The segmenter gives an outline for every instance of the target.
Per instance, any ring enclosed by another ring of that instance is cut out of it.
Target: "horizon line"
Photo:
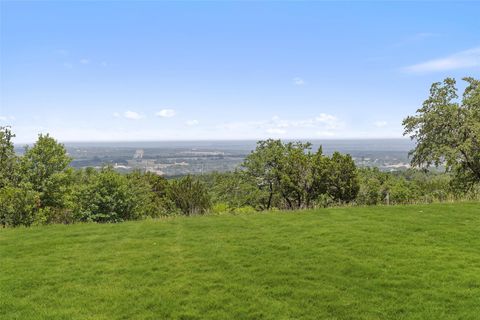
[[[344,141],[381,140],[405,140],[412,141],[412,139],[408,137],[372,137],[368,138],[356,137],[334,138],[271,138],[265,138],[229,139],[168,139],[162,140],[160,139],[156,140],[152,139],[138,140],[64,140],[56,139],[52,136],[49,136],[56,140],[60,143],[64,144],[81,143],[134,143],[157,142],[255,142],[267,140],[271,139],[275,140],[294,141]],[[14,145],[23,144],[33,144],[37,141],[25,141],[21,142],[15,142]]]

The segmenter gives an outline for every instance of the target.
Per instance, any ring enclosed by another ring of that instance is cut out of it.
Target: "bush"
[[[117,173],[110,168],[104,168],[99,172],[94,174],[90,173],[85,184],[80,185],[75,193],[76,203],[76,215],[79,220],[84,221],[107,222],[116,222],[128,220],[134,220],[151,215],[155,210],[153,194],[147,184],[138,183],[128,179],[127,176]]]
[[[229,213],[231,210],[228,204],[224,203],[217,203],[213,205],[211,210],[213,214],[221,215],[222,214]]]
[[[39,202],[39,194],[35,191],[24,188],[5,187],[0,189],[0,223],[3,227],[10,226],[14,227],[19,226],[31,226],[36,220],[36,214]]]
[[[244,214],[252,214],[258,211],[253,207],[249,206],[244,206],[242,207],[241,207],[233,209],[232,213],[241,215]]]
[[[187,176],[180,179],[171,181],[168,191],[168,197],[183,214],[189,216],[189,215],[202,214],[206,213],[211,207],[211,199],[205,185],[201,182],[192,178],[191,176]]]

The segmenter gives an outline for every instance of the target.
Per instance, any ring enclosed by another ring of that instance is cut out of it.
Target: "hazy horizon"
[[[57,141],[63,144],[73,145],[78,144],[130,144],[130,145],[146,143],[205,143],[216,142],[220,143],[225,142],[229,142],[233,143],[238,142],[249,142],[253,143],[270,138],[246,139],[242,139],[179,139],[178,140],[172,139],[167,139],[163,140],[159,139],[155,140],[147,140],[149,139],[141,140],[63,140],[57,139]],[[333,138],[293,138],[285,137],[280,140],[288,142],[290,141],[317,142],[325,141],[330,142],[369,141],[400,141],[414,144],[411,139],[407,137],[395,138],[381,138],[383,137],[375,138]],[[15,146],[26,144],[34,144],[36,140],[26,141],[17,141],[13,138]],[[271,138],[274,139],[279,139],[281,138]]]

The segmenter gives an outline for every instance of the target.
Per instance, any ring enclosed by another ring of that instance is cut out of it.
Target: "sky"
[[[459,79],[465,76],[480,77],[480,2],[264,2],[54,1],[0,1],[0,126],[11,125],[18,143],[34,141],[39,133],[48,133],[62,141],[209,140],[284,138],[297,139],[333,139],[402,138],[402,119],[413,114],[427,97],[430,85],[447,77]]]

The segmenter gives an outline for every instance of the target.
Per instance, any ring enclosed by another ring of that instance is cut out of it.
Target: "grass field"
[[[323,209],[315,211],[255,214],[246,216],[211,216],[103,225],[89,224],[44,226],[27,229],[0,229],[0,319],[480,319],[480,203],[388,207]]]

